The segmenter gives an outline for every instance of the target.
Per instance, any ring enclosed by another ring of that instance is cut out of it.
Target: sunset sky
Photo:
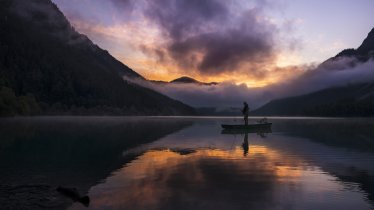
[[[171,80],[184,75],[190,76],[203,81],[231,81],[237,84],[244,83],[251,87],[260,87],[275,83],[298,75],[302,72],[336,54],[345,48],[355,48],[359,46],[368,33],[374,26],[374,0],[317,0],[313,1],[303,0],[257,0],[251,1],[237,0],[53,0],[79,32],[85,34],[95,43],[107,50],[115,57],[148,79],[161,80]]]

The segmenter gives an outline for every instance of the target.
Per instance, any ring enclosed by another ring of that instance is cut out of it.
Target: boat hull
[[[223,124],[221,125],[223,129],[230,130],[249,130],[264,129],[271,128],[272,123],[260,123],[258,124],[239,125],[235,125]]]
[[[270,133],[272,132],[271,127],[272,123],[260,123],[262,124],[258,124],[240,125],[231,125],[223,124],[221,125],[223,129],[221,133],[224,134],[238,134],[257,133]]]

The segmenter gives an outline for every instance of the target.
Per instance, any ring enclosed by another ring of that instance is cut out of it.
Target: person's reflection
[[[246,156],[248,155],[249,148],[248,139],[248,133],[245,133],[243,145],[242,143],[243,153],[243,155]]]

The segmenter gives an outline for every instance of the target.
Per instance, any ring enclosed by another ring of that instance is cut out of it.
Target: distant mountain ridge
[[[150,89],[126,81],[121,77],[144,79],[143,77],[111,56],[107,51],[103,50],[91,42],[87,37],[76,32],[54,3],[49,0],[1,0],[0,6],[0,115],[35,114],[39,113],[50,114],[91,114],[160,115],[188,115],[196,113],[193,108]]]
[[[172,83],[190,83],[204,85],[216,85],[219,83],[215,82],[212,82],[208,83],[199,81],[193,78],[185,76],[182,76],[182,77],[175,79],[169,82]]]
[[[255,115],[269,115],[292,116],[362,116],[366,117],[370,116],[374,116],[374,81],[358,84],[353,84],[344,86],[328,88],[304,95],[284,98],[273,100],[251,113]],[[374,58],[374,27],[360,46],[356,49],[345,49],[334,57],[329,59],[321,64],[321,66],[330,64],[341,58],[354,58],[349,64],[352,66],[357,65],[357,62],[366,62]]]
[[[216,85],[220,83],[216,82],[212,82],[206,83],[208,82],[202,82],[190,77],[186,76],[183,76],[176,79],[169,81],[170,82],[165,81],[161,81],[149,80],[152,82],[160,84],[166,84],[170,83],[179,84],[189,84],[206,85]]]

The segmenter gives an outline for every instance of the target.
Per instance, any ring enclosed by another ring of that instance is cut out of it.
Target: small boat
[[[241,124],[241,125],[236,124],[232,125],[226,124],[221,124],[222,128],[226,130],[249,130],[266,129],[270,129],[272,124],[273,123],[259,123],[255,124],[251,124],[245,125]]]
[[[272,133],[271,127],[269,126],[267,127],[262,127],[242,129],[223,129],[221,132],[221,134],[247,134],[252,133],[263,134]]]

